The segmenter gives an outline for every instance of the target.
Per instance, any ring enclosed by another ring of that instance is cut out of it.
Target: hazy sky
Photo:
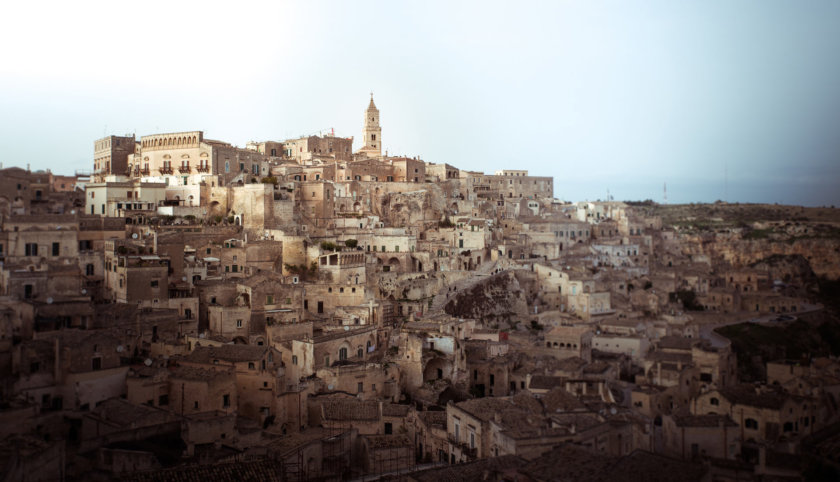
[[[608,189],[615,199],[653,199],[661,202],[666,181],[669,202],[711,201],[776,202],[816,205],[840,203],[840,5],[839,1],[713,1],[391,2],[341,1],[261,2],[108,1],[11,2],[4,5],[0,23],[0,160],[6,166],[27,164],[63,173],[92,168],[93,141],[103,135],[203,130],[206,136],[243,146],[249,140],[278,140],[335,128],[336,135],[359,137],[370,90],[381,112],[383,144],[388,151],[487,172],[505,168],[528,168],[532,174],[555,176],[555,196],[569,200],[604,199]]]

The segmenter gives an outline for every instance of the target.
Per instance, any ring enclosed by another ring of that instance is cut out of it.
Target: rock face
[[[523,292],[517,279],[512,273],[505,273],[489,277],[487,280],[473,286],[466,291],[458,294],[446,304],[445,309],[446,313],[461,318],[476,319],[486,324],[496,322],[511,322],[515,318],[527,313],[527,306],[523,297]]]
[[[812,270],[818,276],[834,280],[840,279],[840,241],[826,238],[816,238],[812,239],[801,239],[790,242],[782,242],[766,240],[741,241],[736,245],[724,244],[717,247],[725,259],[735,265],[748,265],[776,255],[801,256],[809,263]]]
[[[385,193],[378,198],[380,217],[390,225],[400,227],[421,224],[425,222],[435,222],[441,219],[446,209],[446,198],[438,185],[424,185],[422,190]]]
[[[775,254],[767,258],[761,260],[752,264],[751,267],[761,270],[766,270],[770,275],[772,280],[780,280],[786,283],[793,283],[810,289],[817,287],[818,281],[817,277],[811,265],[805,257],[799,254],[791,255],[783,255]]]
[[[806,238],[787,240],[771,240],[767,239],[753,240],[745,240],[738,237],[728,236],[686,236],[681,239],[684,254],[705,254],[728,262],[735,266],[748,266],[776,256],[800,257],[806,261],[817,276],[835,280],[840,279],[840,240],[831,238]]]

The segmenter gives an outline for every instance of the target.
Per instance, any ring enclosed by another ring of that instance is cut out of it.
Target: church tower
[[[381,157],[382,150],[381,129],[379,122],[379,111],[376,107],[373,100],[373,95],[371,92],[371,99],[365,114],[365,121],[363,131],[364,145],[358,152],[370,157]]]

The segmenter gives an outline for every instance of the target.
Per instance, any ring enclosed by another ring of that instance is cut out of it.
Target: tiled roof
[[[254,482],[263,481],[283,481],[283,465],[279,461],[269,460],[248,462],[240,462],[212,465],[188,466],[141,473],[131,473],[121,476],[121,480],[129,482],[186,482],[235,481]]]
[[[564,377],[556,376],[537,375],[532,377],[529,384],[529,389],[542,389],[549,390],[558,387],[563,386],[565,379]]]
[[[678,480],[687,482],[704,480],[709,469],[702,465],[682,461],[640,450],[636,450],[627,456],[623,457],[614,465],[610,469],[603,480],[612,481],[643,482],[669,482],[675,480],[675,475],[679,473]]]
[[[320,402],[323,407],[325,420],[348,421],[354,420],[359,421],[372,421],[379,420],[379,404],[375,401],[361,401],[353,399],[333,399],[331,400],[324,400]]]
[[[170,378],[175,379],[199,381],[209,381],[217,378],[230,377],[233,381],[233,372],[226,370],[205,369],[187,366],[180,366],[171,372]]]
[[[783,405],[788,396],[779,391],[771,390],[758,390],[752,385],[747,384],[719,389],[720,395],[733,404],[745,405],[762,408],[776,409],[780,409]]]
[[[555,388],[544,394],[541,398],[545,411],[549,414],[585,409],[586,407],[577,397],[562,388]]]
[[[481,480],[498,480],[490,475],[519,467],[525,463],[524,459],[511,455],[504,456],[477,460],[469,463],[448,466],[443,468],[435,468],[410,474],[411,478],[419,482],[469,482]]]
[[[722,425],[730,427],[735,427],[738,425],[727,415],[707,414],[705,415],[694,415],[674,416],[675,422],[678,427],[717,427]]]
[[[383,404],[382,413],[383,416],[398,417],[406,417],[411,406],[398,404],[387,403]]]
[[[107,422],[127,428],[154,425],[167,422],[175,419],[169,412],[151,407],[142,405],[137,405],[122,399],[116,398],[104,401],[91,412],[91,414]]]
[[[230,362],[256,361],[262,359],[268,347],[264,346],[240,345],[235,344],[231,345],[204,347],[198,347],[183,359],[186,362],[212,364],[214,360],[222,360]]]
[[[446,412],[441,410],[436,411],[426,411],[418,412],[419,418],[423,420],[427,427],[431,427],[446,428],[447,422]]]
[[[696,340],[689,338],[680,337],[676,336],[665,336],[660,339],[659,344],[659,348],[663,349],[667,349],[690,350],[693,344]]]
[[[407,435],[364,435],[363,437],[367,442],[369,448],[375,449],[406,447],[413,447],[413,444]]]

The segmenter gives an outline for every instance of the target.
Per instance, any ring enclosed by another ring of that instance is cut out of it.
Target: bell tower
[[[365,121],[363,131],[364,144],[359,152],[371,157],[381,157],[382,148],[381,129],[379,122],[379,112],[374,103],[372,92],[369,105],[365,113]]]

